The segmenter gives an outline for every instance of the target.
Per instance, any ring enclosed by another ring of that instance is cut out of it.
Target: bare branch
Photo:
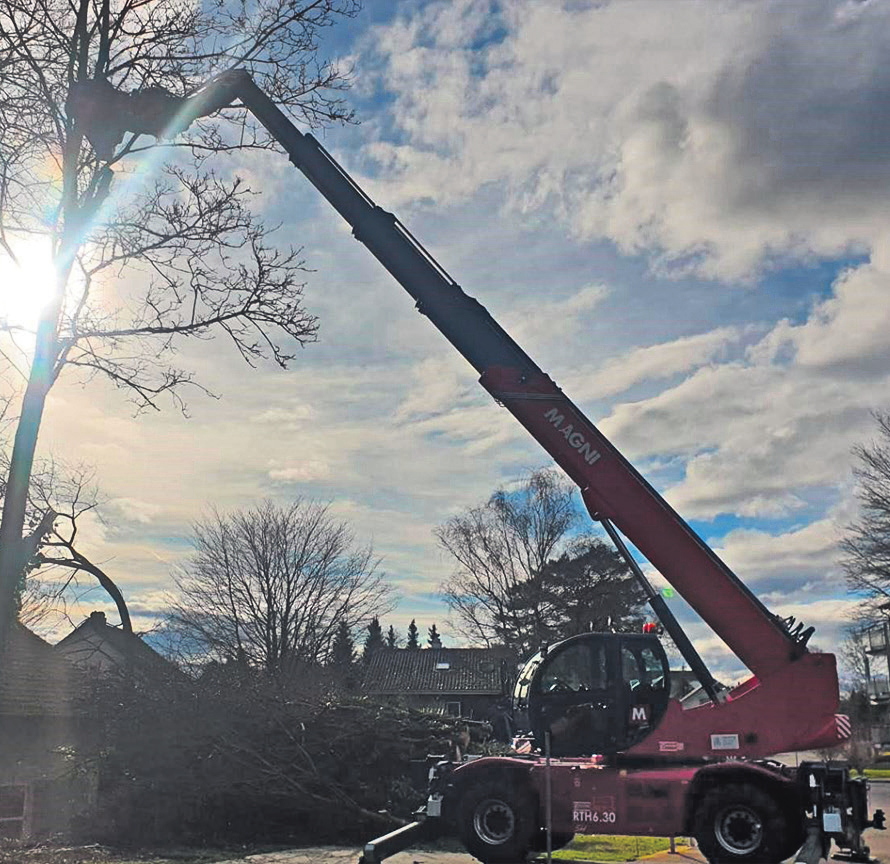
[[[358,12],[358,0],[244,0],[238,3],[195,3],[190,0],[0,0],[0,254],[15,258],[21,245],[36,236],[49,237],[55,271],[55,294],[41,320],[10,465],[13,474],[0,525],[0,651],[4,642],[19,574],[13,552],[23,535],[28,487],[44,405],[50,388],[67,367],[88,377],[101,374],[130,396],[139,410],[160,408],[163,396],[185,411],[184,391],[195,384],[191,373],[172,362],[177,340],[225,335],[249,365],[267,361],[285,367],[317,334],[317,320],[303,306],[302,277],[307,271],[298,251],[275,249],[269,229],[250,213],[250,193],[216,157],[242,149],[269,148],[269,137],[240,110],[224,110],[195,124],[179,147],[164,149],[171,165],[156,183],[116,189],[113,180],[136,176],[149,149],[143,136],[110,137],[93,148],[71,108],[84,91],[135,93],[160,104],[193,95],[210,76],[243,63],[270,95],[295,118],[313,126],[352,120],[342,95],[349,76],[321,55],[321,35],[335,22]],[[117,285],[121,287],[116,309],[100,298]],[[150,127],[142,131],[160,134],[167,130]]]
[[[495,492],[487,503],[452,517],[435,531],[441,547],[453,558],[458,568],[442,587],[442,593],[454,615],[453,626],[474,642],[511,647],[520,657],[544,643],[592,630],[631,629],[638,621],[643,598],[628,569],[615,551],[596,538],[572,535],[579,517],[573,498],[575,488],[561,481],[553,471],[536,471],[515,490]]]
[[[300,667],[327,662],[341,621],[352,627],[390,609],[391,591],[380,572],[370,547],[358,547],[345,524],[335,522],[324,505],[300,499],[286,508],[267,501],[258,507],[226,515],[215,512],[193,528],[195,552],[191,560],[175,577],[181,598],[171,615],[171,627],[187,634],[203,658],[244,662],[277,676],[289,676]]]

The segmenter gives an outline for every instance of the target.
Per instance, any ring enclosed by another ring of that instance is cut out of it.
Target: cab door
[[[532,683],[529,694],[529,714],[537,744],[543,750],[544,734],[549,731],[551,736],[551,753],[555,756],[576,756],[613,753],[621,731],[616,723],[617,693],[612,672],[614,668],[609,643],[615,639],[611,634],[584,634],[559,644],[544,657]]]
[[[619,662],[620,677],[616,700],[618,709],[616,713],[621,727],[618,731],[618,751],[624,751],[640,741],[654,730],[667,708],[670,694],[669,665],[663,648],[657,640],[650,636],[626,634],[621,636]]]

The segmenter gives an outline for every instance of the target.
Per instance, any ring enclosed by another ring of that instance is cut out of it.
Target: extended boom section
[[[412,297],[416,305],[480,374],[480,383],[502,405],[509,410],[577,484],[593,518],[608,520],[627,536],[756,676],[714,707],[740,730],[738,755],[754,756],[796,748],[824,746],[835,742],[838,689],[834,657],[807,653],[804,639],[795,638],[644,479],[475,299],[467,295],[393,214],[379,208],[316,139],[299,131],[245,71],[225,72],[191,99],[151,101],[148,109],[126,101],[145,97],[116,95],[113,112],[97,124],[95,86],[74,90],[68,102],[92,128],[100,126],[104,141],[122,134],[122,126],[133,125],[129,115],[166,111],[170,130],[181,130],[198,117],[226,107],[238,99],[285,149],[291,160],[351,227],[353,232]],[[711,753],[706,731],[715,721],[700,710],[683,712],[673,706],[658,726],[686,757]],[[768,733],[744,731],[761,727],[769,704],[773,718]],[[158,128],[161,117],[152,113],[150,129]]]
[[[418,307],[480,374],[482,385],[521,422],[582,490],[586,504],[596,518],[603,516],[611,519],[739,657],[761,680],[798,656],[805,650],[700,538],[593,425],[475,299],[467,295],[394,215],[377,206],[313,137],[300,132],[246,74],[231,73],[218,84],[239,97],[287,151],[292,161],[350,225],[354,233],[412,297]]]

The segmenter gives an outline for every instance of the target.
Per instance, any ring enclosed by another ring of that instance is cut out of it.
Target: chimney
[[[106,626],[106,617],[104,612],[100,611],[92,611],[89,617],[89,620],[93,625],[98,626]]]

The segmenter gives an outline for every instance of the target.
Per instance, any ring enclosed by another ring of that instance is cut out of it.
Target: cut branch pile
[[[89,839],[143,843],[177,840],[188,842],[327,841],[360,840],[388,830],[408,818],[425,795],[410,782],[410,762],[431,753],[448,754],[464,728],[460,720],[360,698],[289,692],[257,680],[184,682],[180,679],[157,683],[150,688],[128,684],[102,685],[91,700],[99,732],[93,752],[80,754],[79,769],[97,772],[99,779],[99,817],[87,820]]]

